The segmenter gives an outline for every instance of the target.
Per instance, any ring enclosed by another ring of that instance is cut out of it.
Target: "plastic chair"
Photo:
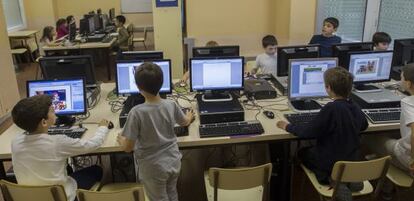
[[[100,191],[81,190],[81,189],[77,190],[77,195],[78,201],[111,201],[115,200],[130,201],[145,201],[146,197],[144,192],[144,188],[142,185],[135,183],[116,183],[112,184],[109,184],[102,187]]]
[[[1,180],[0,183],[1,190],[3,194],[5,201],[26,201],[30,200],[53,201],[67,201],[67,199],[63,186],[59,185],[35,186],[25,185],[21,185],[8,182],[4,180]]]
[[[413,185],[413,178],[404,171],[398,168],[391,164],[389,168],[386,176],[396,187],[396,191],[398,200],[400,200],[400,192],[402,188],[411,188]]]
[[[144,27],[144,33],[143,37],[138,38],[134,38],[133,41],[133,46],[136,42],[140,42],[143,43],[143,44],[145,48],[146,51],[147,48],[145,42],[147,38],[147,27]]]
[[[266,200],[268,192],[268,186],[270,179],[272,168],[272,164],[269,163],[267,164],[255,167],[243,168],[230,169],[214,168],[210,168],[209,171],[205,173],[205,183],[208,200],[212,200],[216,201],[220,199],[221,200]]]
[[[390,156],[386,156],[375,160],[358,162],[340,161],[336,162],[333,168],[331,176],[332,180],[335,181],[335,185],[333,187],[320,184],[317,179],[314,173],[308,169],[302,164],[301,165],[302,168],[314,187],[320,195],[320,200],[324,200],[326,198],[332,198],[332,201],[336,200],[337,191],[340,184],[346,182],[363,182],[364,188],[360,191],[356,192],[352,192],[352,197],[362,196],[370,194],[374,191],[372,186],[369,182],[369,180],[378,180],[377,186],[375,190],[374,199],[378,196],[384,181],[389,164],[390,160]]]

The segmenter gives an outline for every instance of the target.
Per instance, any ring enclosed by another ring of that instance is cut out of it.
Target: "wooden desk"
[[[38,50],[39,48],[37,39],[37,35],[36,34],[40,31],[36,30],[26,30],[24,31],[17,31],[8,33],[8,35],[11,45],[13,40],[21,40],[22,47],[24,47],[28,49],[31,55],[31,53],[32,53],[27,42],[28,39],[33,38],[35,39],[35,43]],[[33,59],[32,55],[31,58]]]
[[[80,55],[83,54],[84,50],[94,50],[98,49],[99,50],[103,50],[106,57],[106,64],[107,68],[108,80],[111,80],[111,49],[112,47],[115,43],[117,39],[113,37],[112,41],[108,42],[109,43],[98,42],[78,43],[73,44],[75,45],[67,46],[62,46],[64,45],[58,46],[46,46],[42,48],[44,49],[46,56],[47,56],[54,52],[71,51],[78,50]]]

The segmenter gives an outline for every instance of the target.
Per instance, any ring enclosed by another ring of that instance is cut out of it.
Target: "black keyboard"
[[[285,117],[290,123],[295,124],[304,124],[309,123],[316,117],[318,113],[316,112],[308,112],[304,113],[300,113],[286,114],[284,115]]]
[[[373,124],[388,123],[399,123],[400,121],[401,108],[385,108],[383,109],[364,109],[363,111],[366,116]]]
[[[84,128],[49,128],[48,133],[50,135],[65,135],[71,138],[81,138],[86,131],[88,129]]]
[[[258,121],[244,121],[242,122],[232,122],[224,123],[208,124],[204,124],[200,125],[199,129],[200,135],[201,138],[210,137],[227,136],[248,135],[252,135],[263,134],[264,130],[260,122]]]
[[[112,36],[109,35],[111,34],[107,34],[102,40],[101,42],[104,43],[108,43],[112,41],[114,37]]]

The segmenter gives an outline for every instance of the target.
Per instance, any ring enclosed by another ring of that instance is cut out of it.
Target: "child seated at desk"
[[[118,15],[115,20],[115,24],[118,29],[118,36],[117,41],[115,46],[119,48],[129,47],[128,46],[128,41],[129,37],[130,37],[128,32],[124,25],[125,25],[126,19],[123,15]]]
[[[56,35],[56,31],[54,27],[50,26],[48,26],[43,29],[43,33],[39,43],[39,52],[41,56],[46,56],[44,51],[44,47],[47,46],[58,46],[62,44],[61,42],[57,42],[55,39]]]
[[[384,51],[388,50],[389,46],[392,41],[391,36],[388,34],[384,32],[376,32],[373,36],[372,41],[374,45],[374,50],[377,51]]]
[[[57,38],[59,39],[69,34],[68,26],[68,22],[66,21],[67,20],[62,18],[60,19],[56,22],[56,24]]]
[[[18,184],[27,185],[61,185],[63,186],[69,201],[75,200],[76,194],[76,189],[89,189],[102,178],[102,168],[98,166],[93,166],[68,174],[67,169],[67,164],[68,158],[78,155],[85,154],[94,150],[101,146],[108,133],[108,129],[109,121],[105,120],[101,121],[95,135],[88,139],[73,139],[64,135],[48,135],[48,128],[55,124],[56,118],[52,103],[51,97],[46,95],[39,95],[23,99],[16,104],[12,111],[12,117],[14,122],[17,126],[25,131],[16,135],[11,144],[12,160],[13,168]]]
[[[304,125],[300,125],[290,124],[284,121],[277,122],[277,127],[285,130],[301,138],[316,138],[316,146],[308,147],[299,150],[298,155],[304,165],[309,169],[314,172],[319,182],[326,185],[330,184],[330,177],[333,166],[338,161],[354,161],[360,158],[359,152],[360,146],[360,132],[368,128],[368,123],[364,115],[359,106],[352,102],[349,98],[352,89],[353,77],[348,71],[340,67],[325,70],[324,79],[326,92],[333,101],[325,105],[311,123]],[[344,193],[349,196],[351,193],[347,186]]]
[[[254,67],[250,73],[255,74],[260,70],[261,75],[262,74],[271,74],[275,75],[277,71],[277,48],[278,42],[275,36],[271,35],[266,35],[262,40],[262,45],[264,49],[265,52],[261,54],[256,57],[256,64],[255,69]]]
[[[174,101],[170,100],[161,99],[159,92],[163,83],[163,73],[161,69],[158,65],[151,63],[144,63],[135,71],[135,81],[140,92],[145,98],[145,103],[136,106],[129,112],[126,123],[122,132],[118,137],[118,141],[124,151],[129,152],[134,151],[135,158],[138,165],[139,175],[150,201],[178,201],[177,191],[176,186],[181,167],[181,160],[182,156],[179,150],[177,142],[177,138],[173,128],[176,122],[182,126],[188,126],[193,119],[193,111],[188,111],[185,115],[180,108]]]
[[[314,35],[310,41],[309,44],[319,44],[321,47],[320,53],[320,57],[331,57],[332,55],[332,45],[335,44],[341,43],[342,39],[338,36],[334,35],[337,30],[339,26],[339,20],[333,17],[327,17],[323,22],[322,34],[318,35]]]

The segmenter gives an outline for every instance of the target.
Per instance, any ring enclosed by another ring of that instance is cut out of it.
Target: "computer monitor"
[[[88,19],[88,24],[89,30],[88,30],[89,32],[87,33],[94,33],[96,29],[94,28],[96,28],[95,24],[95,20],[94,17],[90,17],[86,19]]]
[[[30,97],[37,95],[41,95],[45,94],[51,96],[52,100],[52,105],[54,108],[56,115],[62,116],[75,115],[79,115],[86,114],[87,110],[85,89],[84,80],[80,78],[76,78],[72,79],[52,80],[45,80],[27,81],[27,96]]]
[[[79,29],[79,33],[82,35],[88,35],[90,30],[89,29],[89,22],[88,18],[82,18],[81,20],[80,18]]]
[[[100,21],[102,29],[105,30],[107,26],[109,23],[109,18],[107,14],[103,14],[101,15],[100,16]]]
[[[111,8],[110,10],[109,8],[109,18],[112,22],[114,20],[115,16],[115,8]]]
[[[118,60],[128,60],[141,61],[145,61],[150,60],[148,61],[155,60],[162,60],[163,58],[163,52],[161,51],[123,51],[125,52],[121,52],[118,56]]]
[[[324,76],[324,72],[329,69],[337,67],[337,58],[311,58],[309,59],[294,59],[289,61],[289,74],[288,95],[290,103],[294,109],[299,110],[316,110],[322,108],[319,104],[312,100],[314,98],[323,98],[328,96],[325,89]]]
[[[319,45],[304,45],[302,46],[294,46],[278,47],[277,54],[277,76],[280,77],[288,76],[289,68],[289,60],[291,59],[312,58],[317,58],[319,57],[320,47]]]
[[[95,31],[97,30],[101,30],[102,28],[99,15],[95,14],[94,16],[93,14],[93,18],[95,27]]]
[[[240,47],[238,46],[217,46],[215,47],[194,47],[193,50],[193,58],[213,57],[236,57],[240,56]]]
[[[243,71],[244,73],[243,67],[244,61],[244,57],[224,57],[222,58],[194,58],[190,59],[190,83],[192,91],[221,91],[242,90],[244,86]]]
[[[360,42],[358,43],[346,43],[336,44],[332,46],[333,56],[338,58],[338,65],[347,69],[349,69],[349,61],[350,63],[349,53],[352,52],[372,51],[373,49],[373,43],[371,42]]]
[[[76,36],[76,24],[74,21],[73,23],[69,24],[69,41],[71,41],[71,42],[75,40]]]
[[[392,65],[393,51],[372,51],[368,52],[358,52],[350,53],[350,63],[349,72],[354,75],[354,82],[356,90],[364,91],[369,90],[376,90],[379,88],[372,86],[362,84],[369,83],[373,83],[378,82],[389,81],[390,77],[391,69]]]
[[[413,63],[414,61],[414,38],[410,38],[412,39],[400,39],[394,40],[394,51],[393,62],[393,66],[401,66],[405,65],[409,63]]]
[[[137,88],[134,75],[136,70],[144,61],[117,61],[117,65],[116,70],[117,74],[116,78],[117,78],[116,82],[117,94],[123,96],[128,96],[132,95],[139,94],[139,89]],[[152,62],[160,66],[163,72],[163,84],[160,90],[160,94],[167,94],[172,92],[171,79],[171,60],[157,60]]]
[[[95,77],[94,64],[92,56],[88,55],[79,55],[77,56],[68,56],[48,57],[44,57],[39,60],[40,65],[42,73],[44,79],[67,79],[76,77],[81,77],[85,79],[87,87],[97,87],[97,82]]]

